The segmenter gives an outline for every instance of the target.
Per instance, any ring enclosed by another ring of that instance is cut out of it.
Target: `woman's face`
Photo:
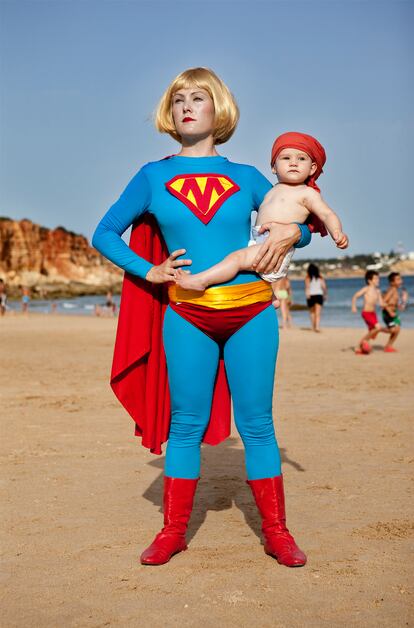
[[[214,130],[214,121],[215,113],[213,101],[207,91],[197,87],[193,87],[179,90],[173,95],[172,102],[172,115],[177,132],[183,139],[187,138],[192,141],[205,138],[213,134]]]

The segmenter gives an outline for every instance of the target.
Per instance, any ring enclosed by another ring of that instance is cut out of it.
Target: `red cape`
[[[162,454],[161,445],[168,439],[171,414],[169,388],[166,361],[162,339],[162,326],[164,314],[168,303],[166,284],[153,284],[125,272],[121,296],[121,302],[111,375],[111,386],[118,399],[136,423],[135,434],[142,437],[142,445],[150,449],[152,453]],[[209,424],[203,439],[208,444],[215,445],[226,439],[230,434],[230,394],[224,367],[224,361],[220,359]],[[146,216],[133,226],[129,246],[136,253],[155,265],[162,263],[169,255],[168,251],[155,219],[151,215]]]

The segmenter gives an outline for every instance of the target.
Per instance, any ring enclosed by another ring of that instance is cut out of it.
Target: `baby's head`
[[[315,182],[321,173],[326,160],[326,156],[325,151],[321,144],[313,137],[302,133],[292,132],[288,132],[283,134],[276,139],[272,147],[271,162],[272,170],[277,176],[280,183],[286,183],[290,185],[299,185],[304,183],[320,191]]]

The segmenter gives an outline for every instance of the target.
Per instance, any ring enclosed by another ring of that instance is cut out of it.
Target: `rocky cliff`
[[[7,283],[11,290],[19,285],[28,285],[35,291],[45,294],[60,292],[67,294],[87,294],[104,291],[109,288],[118,289],[122,279],[122,271],[104,258],[92,247],[84,236],[69,231],[62,227],[49,229],[36,224],[26,219],[18,221],[0,217],[0,275]]]

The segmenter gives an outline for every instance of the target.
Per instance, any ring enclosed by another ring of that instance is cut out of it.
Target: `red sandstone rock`
[[[76,282],[88,285],[106,286],[118,283],[122,280],[122,271],[102,256],[92,247],[84,236],[68,231],[64,228],[48,229],[26,219],[19,221],[0,218],[0,274],[10,285],[25,284],[32,286],[39,285]]]

